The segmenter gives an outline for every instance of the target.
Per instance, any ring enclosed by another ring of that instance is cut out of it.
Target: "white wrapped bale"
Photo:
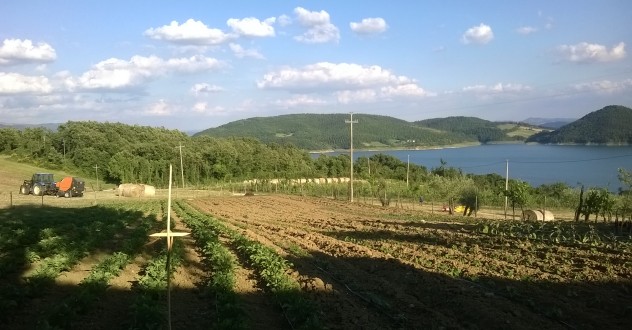
[[[118,186],[116,195],[124,197],[142,197],[155,196],[155,187],[150,185],[138,184],[122,184]]]

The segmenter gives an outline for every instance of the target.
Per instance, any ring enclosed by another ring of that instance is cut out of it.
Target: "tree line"
[[[36,164],[50,169],[59,169],[93,178],[97,165],[99,180],[111,183],[142,183],[154,185],[160,188],[168,185],[169,163],[179,170],[181,150],[184,178],[187,186],[203,186],[220,182],[241,182],[252,179],[266,180],[271,179],[328,178],[348,177],[351,163],[348,154],[311,156],[308,152],[291,144],[263,143],[251,137],[214,137],[203,135],[191,137],[180,131],[143,126],[84,121],[62,123],[55,132],[44,128],[28,128],[24,129],[0,128],[0,153],[11,156],[15,160]],[[370,187],[380,187],[387,197],[395,191],[406,196],[423,196],[437,200],[454,200],[465,205],[468,212],[482,205],[502,205],[506,195],[513,208],[523,209],[525,205],[534,205],[547,198],[549,206],[576,208],[579,200],[583,201],[580,212],[587,220],[586,213],[606,217],[625,206],[625,212],[630,212],[630,194],[623,192],[617,197],[600,188],[588,188],[583,198],[578,190],[560,182],[532,188],[528,183],[512,178],[509,183],[509,189],[505,191],[505,179],[497,174],[478,175],[466,174],[442,160],[439,167],[429,169],[418,164],[409,164],[389,155],[377,154],[367,157],[360,157],[354,161],[354,178],[368,183]],[[629,192],[629,174],[623,168],[620,175]]]

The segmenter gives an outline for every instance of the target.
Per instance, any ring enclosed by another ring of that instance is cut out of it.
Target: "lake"
[[[369,157],[374,154],[381,153],[391,155],[405,162],[410,158],[410,163],[425,166],[429,170],[440,166],[441,159],[447,162],[447,166],[462,169],[464,173],[482,174],[497,173],[505,178],[507,162],[509,170],[509,178],[520,179],[529,183],[533,186],[562,182],[572,187],[584,185],[588,187],[606,187],[615,193],[621,185],[617,176],[617,168],[623,168],[632,172],[632,146],[594,146],[562,145],[514,144],[493,144],[467,147],[420,150],[354,151],[354,159],[361,157]],[[342,152],[325,153],[334,156]]]

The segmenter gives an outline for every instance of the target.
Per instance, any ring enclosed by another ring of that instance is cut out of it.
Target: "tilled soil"
[[[495,328],[532,329],[625,327],[630,284],[630,257],[618,253],[586,248],[542,245],[527,241],[496,241],[473,231],[471,224],[448,221],[406,221],[406,215],[412,212],[367,205],[352,204],[326,199],[275,195],[261,196],[222,197],[194,200],[191,204],[242,230],[249,236],[282,251],[293,264],[297,276],[317,285],[305,287],[319,304],[326,325],[331,328],[383,329],[388,328]],[[602,265],[604,261],[614,265],[607,273]]]

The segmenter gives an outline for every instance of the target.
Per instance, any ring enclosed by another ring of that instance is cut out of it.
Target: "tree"
[[[522,218],[524,218],[524,207],[528,201],[529,195],[529,191],[530,185],[524,181],[518,180],[512,180],[510,183],[509,188],[506,192],[506,195],[511,203],[512,207],[513,216],[515,216],[515,207],[519,206],[521,210]]]
[[[477,195],[477,190],[474,186],[470,186],[465,188],[461,191],[460,196],[458,200],[464,207],[463,215],[470,216],[473,211],[477,211],[480,207],[480,202]]]

